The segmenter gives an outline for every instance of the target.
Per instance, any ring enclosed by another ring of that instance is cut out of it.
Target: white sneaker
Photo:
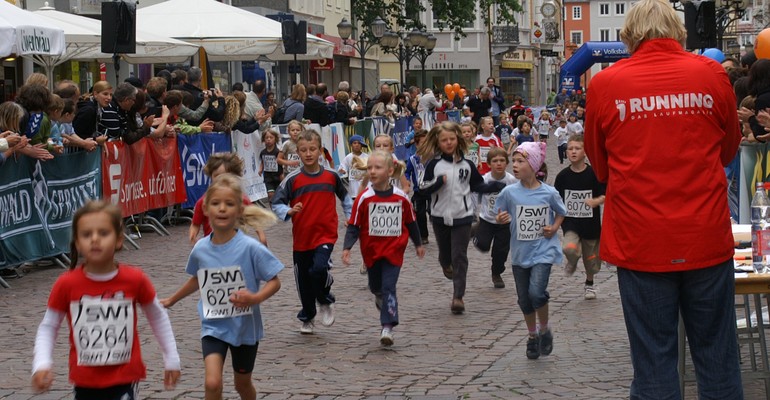
[[[385,346],[390,346],[394,344],[394,340],[393,336],[392,329],[387,327],[384,327],[381,332],[380,341],[381,344]]]
[[[322,325],[327,326],[327,327],[333,325],[335,318],[332,304],[320,304],[319,307],[319,312],[318,312]]]
[[[308,322],[303,322],[303,323],[300,329],[300,333],[303,334],[313,334],[313,331],[314,325],[313,321],[306,321]]]
[[[367,274],[367,267],[363,261],[362,262],[359,270],[360,274]]]
[[[587,300],[591,300],[596,299],[597,296],[595,287],[592,285],[586,285],[585,287],[585,291],[584,298]]]

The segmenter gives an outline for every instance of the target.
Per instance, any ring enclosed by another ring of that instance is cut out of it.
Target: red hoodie
[[[620,61],[592,78],[588,91],[585,126],[585,149],[598,179],[607,184],[600,252],[601,259],[623,268],[651,272],[668,272],[698,269],[715,265],[731,258],[734,252],[727,198],[727,184],[723,168],[735,157],[741,138],[733,91],[723,67],[711,59],[685,52],[680,44],[672,39],[655,39],[643,41],[630,58]]]

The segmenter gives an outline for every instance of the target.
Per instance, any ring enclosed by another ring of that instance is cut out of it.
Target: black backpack
[[[283,124],[284,122],[285,115],[288,108],[287,106],[283,105],[277,109],[273,115],[271,120],[272,124]]]

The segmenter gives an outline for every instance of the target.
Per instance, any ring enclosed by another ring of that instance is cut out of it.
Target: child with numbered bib
[[[70,270],[59,277],[51,290],[45,315],[38,329],[34,349],[32,387],[36,392],[49,391],[53,381],[53,350],[60,325],[66,316],[70,328],[69,377],[74,386],[74,399],[79,400],[138,400],[138,382],[146,377],[146,370],[142,360],[137,324],[138,308],[145,314],[162,351],[165,366],[164,383],[167,390],[172,389],[180,376],[180,361],[171,324],[165,311],[157,299],[155,289],[147,276],[139,268],[115,262],[114,253],[122,248],[124,227],[121,210],[116,206],[100,201],[90,201],[78,210],[73,217],[72,247]],[[84,255],[84,263],[78,266],[78,254]]]
[[[280,220],[292,219],[293,249],[293,256],[296,284],[302,307],[296,317],[302,322],[300,334],[313,334],[315,315],[319,312],[322,325],[331,326],[334,322],[333,304],[335,299],[331,292],[333,280],[330,270],[332,266],[331,254],[338,237],[338,221],[335,196],[340,199],[346,217],[350,216],[352,202],[338,174],[333,170],[323,168],[319,162],[322,145],[321,135],[313,130],[305,130],[298,136],[297,147],[302,163],[302,167],[287,175],[279,187],[272,201],[272,208]]]
[[[254,205],[244,206],[242,200],[241,178],[231,174],[223,174],[215,179],[206,192],[204,199],[204,209],[211,222],[212,234],[197,242],[192,250],[185,271],[191,276],[172,296],[160,302],[168,308],[197,290],[201,295],[197,307],[201,323],[201,341],[205,370],[205,399],[221,399],[223,391],[223,371],[228,349],[231,354],[235,388],[241,399],[256,399],[256,389],[252,381],[252,374],[260,341],[264,333],[259,305],[276,293],[281,285],[278,274],[283,268],[281,262],[261,243],[243,232],[242,227],[263,228],[275,221],[275,216],[270,212]]]
[[[526,356],[530,359],[537,359],[541,355],[549,355],[553,348],[553,336],[548,324],[548,282],[552,265],[561,262],[562,255],[557,232],[566,214],[566,209],[557,191],[552,187],[538,180],[537,173],[543,165],[545,158],[546,142],[524,142],[515,149],[512,159],[514,176],[520,181],[503,189],[496,201],[499,210],[496,219],[498,223],[510,223],[512,268],[518,297],[518,304],[524,316],[529,335],[527,343]]]
[[[276,131],[269,129],[262,134],[262,141],[266,147],[259,153],[260,165],[259,175],[263,177],[268,196],[268,201],[272,200],[276,189],[282,180],[283,176],[283,166],[278,163],[278,157],[280,153],[278,149],[279,136]]]
[[[367,147],[362,136],[358,135],[352,135],[349,139],[349,143],[351,151],[344,159],[339,167],[338,172],[343,175],[347,175],[348,179],[349,196],[354,200],[358,193],[366,171],[353,167],[353,161],[354,157],[361,159],[367,159],[369,154],[363,152],[363,148]]]
[[[297,151],[297,140],[301,132],[304,132],[304,126],[300,121],[292,120],[287,124],[287,129],[290,139],[282,143],[278,157],[278,163],[283,167],[284,177],[288,175],[299,168],[301,164],[299,155]]]
[[[573,135],[569,140],[567,146],[567,157],[570,162],[570,166],[562,170],[556,177],[554,186],[560,194],[566,206],[567,212],[565,219],[561,227],[563,231],[563,240],[562,249],[566,259],[564,269],[567,276],[573,275],[577,267],[577,263],[582,255],[586,276],[584,288],[584,298],[588,300],[596,299],[596,290],[594,286],[594,275],[600,271],[601,261],[599,257],[599,241],[601,233],[601,219],[599,206],[604,203],[605,195],[605,186],[598,181],[591,166],[586,163],[586,158],[583,135]]]
[[[376,151],[369,157],[367,165],[370,184],[357,198],[347,228],[343,249],[343,263],[350,264],[350,250],[360,236],[361,242],[361,250],[367,270],[370,291],[375,295],[375,303],[380,312],[381,331],[380,342],[387,347],[394,343],[392,330],[399,322],[396,286],[409,236],[415,245],[417,256],[423,258],[425,251],[421,243],[421,236],[411,204],[406,193],[392,185],[390,179],[394,171],[394,165],[390,152]]]
[[[438,248],[439,262],[445,277],[453,281],[453,295],[450,310],[455,314],[462,314],[465,310],[464,298],[468,263],[467,252],[475,211],[471,200],[472,196],[471,191],[479,193],[498,192],[506,185],[501,182],[486,183],[474,164],[463,156],[467,153],[467,143],[462,134],[459,125],[453,122],[446,121],[437,124],[431,129],[424,145],[420,150],[420,156],[428,160],[420,191],[431,197],[431,219]]]

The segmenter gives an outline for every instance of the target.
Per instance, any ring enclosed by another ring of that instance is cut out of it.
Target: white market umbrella
[[[112,54],[101,53],[101,21],[83,16],[57,11],[50,7],[44,7],[33,13],[50,21],[63,29],[67,42],[67,55],[59,58],[36,57],[36,61],[46,66],[52,67],[69,60],[84,60],[95,59],[110,62]],[[198,46],[178,40],[136,29],[136,54],[119,54],[123,59],[132,64],[166,62],[172,63],[185,61],[197,52]]]
[[[137,9],[137,27],[146,30],[152,29],[155,33],[199,45],[205,49],[210,60],[215,61],[228,61],[251,60],[264,56],[271,60],[291,60],[294,56],[283,52],[281,23],[266,17],[235,7],[212,0],[169,0],[157,4]],[[296,55],[299,60],[313,60],[333,57],[333,43],[307,33],[307,55]]]
[[[54,56],[63,54],[65,50],[65,38],[63,30],[41,17],[13,5],[5,1],[0,1],[0,58],[13,54],[22,55],[45,55]]]

